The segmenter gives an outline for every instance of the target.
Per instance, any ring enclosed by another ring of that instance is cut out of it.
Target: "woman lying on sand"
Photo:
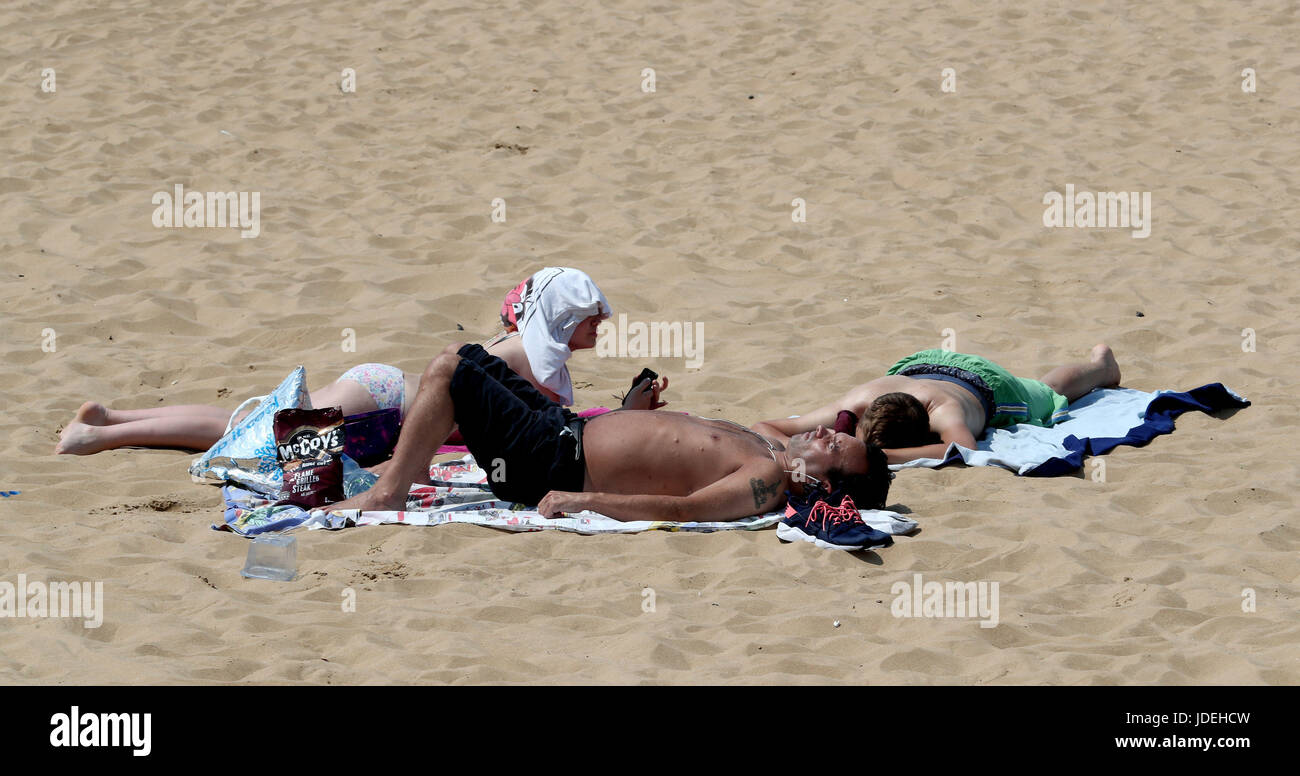
[[[822,426],[855,434],[860,440],[883,448],[891,465],[921,458],[941,458],[952,442],[973,450],[986,427],[997,428],[1019,423],[1050,427],[1063,416],[1068,405],[1098,387],[1118,387],[1122,373],[1110,347],[1100,343],[1093,348],[1088,361],[1064,365],[1051,370],[1039,380],[1016,377],[1001,366],[983,357],[940,350],[924,350],[898,361],[883,376],[851,389],[845,396],[803,416],[765,421],[752,426],[759,433],[784,441],[795,435]]]
[[[602,292],[585,272],[569,268],[544,268],[508,293],[501,314],[504,331],[485,346],[488,353],[500,358],[548,398],[566,406],[574,403],[567,361],[574,351],[595,347],[598,326],[612,311]],[[148,447],[208,449],[222,438],[231,419],[228,409],[209,405],[185,405],[139,410],[114,410],[88,400],[61,434],[55,453],[85,455],[123,447]],[[341,407],[345,416],[398,406],[404,419],[418,390],[420,377],[385,364],[370,363],[351,368],[333,383],[310,393],[312,407]],[[658,397],[667,386],[667,377],[660,382],[645,380],[623,401],[626,408],[655,409],[664,405]]]

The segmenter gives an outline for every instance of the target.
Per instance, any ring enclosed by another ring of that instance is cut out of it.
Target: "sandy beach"
[[[41,617],[0,620],[0,682],[11,684],[409,683],[1292,684],[1300,683],[1300,533],[1291,435],[1300,423],[1293,392],[1300,376],[1300,238],[1300,33],[1290,4],[1189,2],[912,6],[878,2],[528,3],[441,2],[89,3],[52,0],[0,9],[0,273],[0,491],[19,493],[0,499],[0,579],[103,580],[104,624]],[[703,358],[601,358],[589,350],[571,359],[578,408],[611,404],[644,365],[671,377],[668,408],[749,423],[816,407],[915,351],[951,343],[1033,378],[1105,341],[1115,349],[1128,388],[1185,390],[1220,381],[1254,403],[1237,413],[1183,415],[1175,433],[1105,456],[1105,477],[1020,478],[1005,469],[955,467],[900,472],[888,500],[922,527],[879,553],[843,553],[778,542],[774,531],[586,536],[556,532],[514,534],[461,525],[297,531],[300,578],[283,584],[241,578],[248,540],[210,527],[223,519],[219,489],[191,482],[182,450],[118,450],[85,457],[52,455],[59,432],[86,399],[125,409],[196,403],[229,407],[272,388],[299,363],[317,388],[359,362],[383,362],[417,373],[447,344],[495,335],[502,295],[544,265],[583,268],[629,320],[702,323]],[[999,582],[1001,623],[891,615],[891,585],[924,580]],[[153,196],[179,184],[190,190],[260,192],[260,229],[155,227]],[[1046,228],[1044,194],[1065,189],[1151,193],[1149,237],[1127,228]]]

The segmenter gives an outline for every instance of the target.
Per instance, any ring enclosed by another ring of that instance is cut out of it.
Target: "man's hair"
[[[828,478],[832,492],[839,492],[852,498],[855,505],[861,509],[884,509],[893,474],[889,469],[885,453],[879,446],[868,443],[865,456],[867,465],[866,474],[858,473],[847,474],[837,470],[828,471]]]
[[[929,443],[934,435],[930,430],[928,411],[916,397],[904,392],[892,392],[881,395],[868,407],[861,423],[862,432],[861,439],[867,444],[889,449],[915,447]]]

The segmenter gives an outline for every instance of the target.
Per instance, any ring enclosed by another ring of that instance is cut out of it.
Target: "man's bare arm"
[[[884,449],[889,464],[899,464],[922,458],[942,458],[953,442],[969,449],[975,449],[977,442],[963,421],[955,421],[940,428],[932,429],[940,435],[943,442],[929,445],[906,448]]]
[[[842,401],[836,401],[826,405],[799,417],[761,421],[753,425],[752,429],[760,434],[775,439],[783,444],[788,442],[792,435],[814,430],[819,425],[832,428],[840,410],[850,408]]]
[[[564,512],[591,510],[621,521],[651,520],[690,521],[730,521],[775,510],[784,503],[785,478],[779,467],[772,461],[757,461],[741,468],[724,478],[688,496],[633,495],[592,492],[577,493],[553,491],[542,500],[538,510],[546,517],[552,517]]]

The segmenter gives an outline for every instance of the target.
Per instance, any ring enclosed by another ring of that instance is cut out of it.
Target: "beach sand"
[[[1300,35],[1287,3],[1021,4],[992,12],[973,2],[913,11],[893,3],[524,3],[292,3],[120,2],[103,11],[57,0],[0,9],[0,220],[0,356],[0,490],[21,492],[0,500],[0,579],[102,580],[106,613],[99,629],[68,619],[9,619],[0,624],[0,681],[8,683],[1296,683],[1300,678],[1294,393],[1300,369],[1297,197],[1300,193]],[[209,528],[222,519],[219,490],[190,482],[185,452],[129,449],[85,457],[51,455],[59,430],[87,398],[125,409],[200,402],[229,407],[272,388],[299,363],[317,388],[356,363],[378,360],[416,373],[449,342],[492,336],[504,292],[548,264],[586,269],[629,320],[703,323],[704,360],[574,357],[578,407],[609,404],[644,365],[670,376],[669,408],[751,422],[812,408],[952,332],[956,345],[1032,377],[1109,341],[1134,389],[1184,389],[1221,381],[1254,403],[1227,418],[1190,414],[1146,448],[1123,447],[1074,476],[1035,480],[981,467],[901,472],[889,501],[921,522],[921,532],[873,555],[780,544],[773,532],[612,536],[512,534],[465,526],[298,532],[300,579],[282,584],[240,578],[248,540]],[[1044,228],[1042,197],[1069,184],[1086,191],[1151,191],[1153,225],[1148,239],[1124,229]],[[154,228],[154,191],[260,191],[261,235],[242,240],[236,228]],[[892,617],[893,584],[924,581],[998,581],[1001,621]],[[356,93],[340,91],[342,68],[357,70]],[[1257,70],[1257,92],[1241,91],[1244,67]],[[793,199],[806,200],[807,223],[791,221]],[[54,68],[57,92],[42,92],[42,68]],[[505,224],[488,218],[496,197],[507,203]],[[656,91],[642,92],[643,68],[655,68]],[[945,67],[955,69],[956,92],[940,90]],[[343,329],[355,330],[356,353],[342,351]]]

